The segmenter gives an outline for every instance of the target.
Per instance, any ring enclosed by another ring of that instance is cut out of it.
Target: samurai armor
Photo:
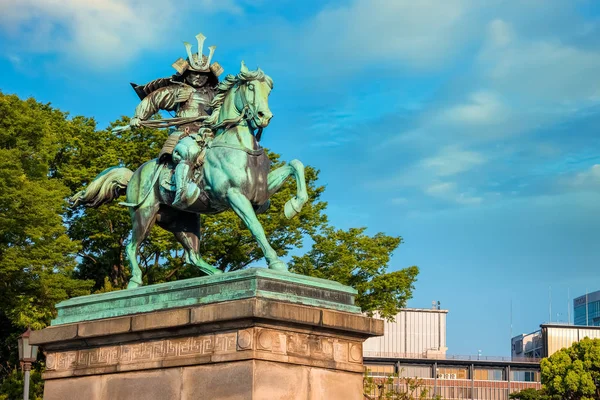
[[[164,144],[159,154],[158,158],[160,159],[164,157],[166,155],[172,155],[173,151],[175,147],[179,141],[182,134],[182,132],[177,132],[170,134]]]

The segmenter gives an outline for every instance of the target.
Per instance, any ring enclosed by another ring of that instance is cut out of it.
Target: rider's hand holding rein
[[[131,127],[132,128],[138,128],[141,126],[141,122],[140,118],[136,117],[132,117],[129,124]]]

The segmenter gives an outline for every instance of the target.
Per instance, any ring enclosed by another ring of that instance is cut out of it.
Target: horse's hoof
[[[142,283],[139,283],[131,279],[128,284],[127,289],[133,289],[138,287],[142,285]]]
[[[216,275],[223,274],[223,271],[217,268],[212,267],[209,269],[203,268],[202,270],[208,275]]]
[[[219,269],[206,264],[207,265],[198,265],[198,267],[201,271],[207,275],[214,275],[223,274],[223,271]]]
[[[287,272],[288,270],[287,264],[284,262],[280,260],[276,260],[276,261],[269,263],[268,268],[273,270],[278,271]]]
[[[284,214],[287,219],[290,219],[297,215],[301,210],[303,204],[298,204],[297,198],[293,198],[284,204]]]

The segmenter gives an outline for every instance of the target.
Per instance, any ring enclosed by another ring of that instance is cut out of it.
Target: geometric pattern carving
[[[115,365],[158,361],[176,358],[183,358],[214,354],[231,353],[236,351],[237,332],[173,339],[158,340],[140,343],[127,344],[64,352],[48,353],[46,357],[46,371],[58,371],[85,368],[101,367]]]
[[[266,328],[253,327],[232,332],[171,339],[156,340],[139,343],[134,343],[71,351],[46,352],[46,371],[50,372],[89,369],[127,364],[141,364],[167,360],[180,359],[217,354],[224,354],[250,350],[294,357],[308,360],[331,361],[345,363],[362,364],[362,342],[321,335],[286,331]]]

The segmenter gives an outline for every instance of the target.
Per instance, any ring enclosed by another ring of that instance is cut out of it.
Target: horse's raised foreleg
[[[269,173],[267,179],[268,191],[269,197],[276,193],[283,185],[288,177],[292,175],[294,176],[297,186],[297,193],[295,197],[286,202],[284,209],[285,216],[289,219],[299,213],[303,206],[308,201],[308,196],[304,171],[304,165],[298,160],[291,160],[288,164]]]
[[[230,188],[227,192],[227,199],[231,207],[244,222],[260,246],[266,259],[270,269],[287,271],[287,265],[279,259],[274,249],[272,248],[267,239],[263,228],[257,217],[250,201],[236,188]]]
[[[156,214],[158,209],[158,204],[154,205],[154,206],[139,208],[132,212],[132,235],[130,243],[126,247],[126,251],[128,258],[130,267],[131,275],[128,286],[128,289],[137,287],[142,285],[142,272],[137,261],[137,254],[141,244],[146,238],[155,221]]]

